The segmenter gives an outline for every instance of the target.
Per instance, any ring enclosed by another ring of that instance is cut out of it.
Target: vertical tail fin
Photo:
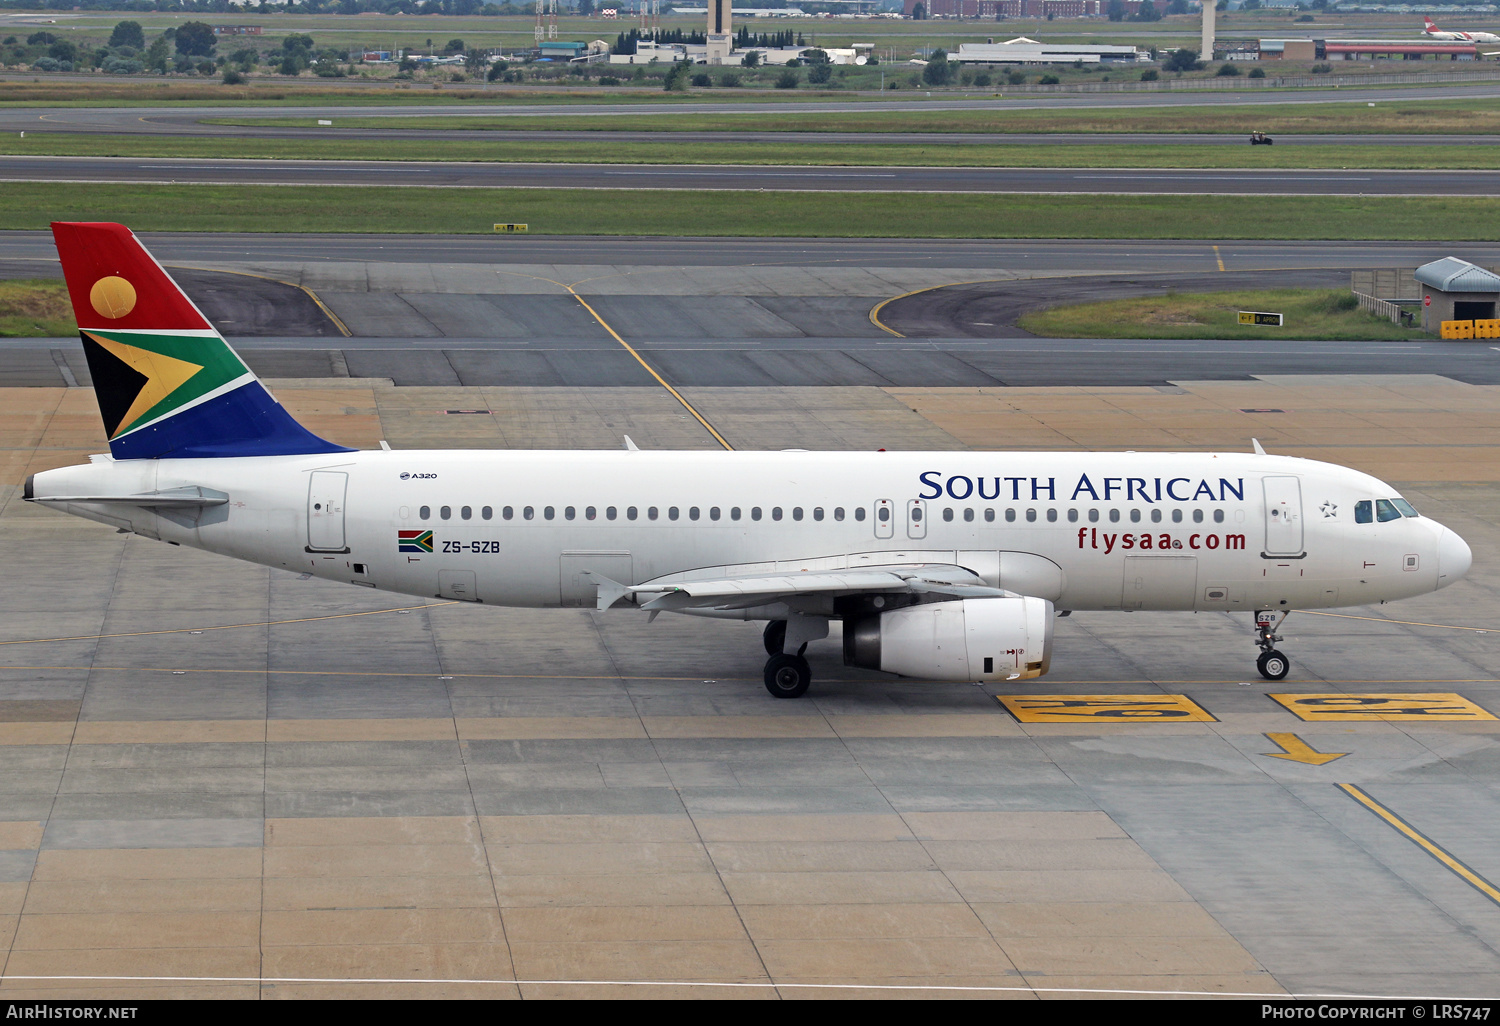
[[[287,413],[127,227],[110,223],[53,223],[52,228],[113,456],[118,459],[212,457],[330,453],[352,451],[312,435]]]

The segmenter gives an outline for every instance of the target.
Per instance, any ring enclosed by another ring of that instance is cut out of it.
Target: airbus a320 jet
[[[289,415],[126,227],[107,223],[56,223],[53,229],[109,443],[109,453],[27,478],[25,499],[137,535],[366,588],[500,606],[621,608],[765,623],[765,687],[780,699],[801,696],[812,679],[805,648],[841,622],[844,664],[921,679],[991,683],[1039,677],[1051,663],[1054,618],[1072,610],[1241,611],[1251,615],[1262,675],[1281,680],[1290,668],[1275,631],[1289,610],[1367,605],[1435,591],[1465,575],[1471,550],[1457,534],[1417,512],[1394,488],[1365,473],[1322,462],[1254,453],[820,452],[354,450],[314,436]]]

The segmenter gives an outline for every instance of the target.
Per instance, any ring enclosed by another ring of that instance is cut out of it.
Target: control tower
[[[711,65],[723,64],[727,61],[732,49],[731,0],[707,0],[707,63]]]

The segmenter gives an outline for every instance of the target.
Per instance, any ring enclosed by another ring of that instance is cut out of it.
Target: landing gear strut
[[[1285,619],[1287,614],[1279,614],[1273,610],[1258,610],[1256,614],[1256,623],[1257,645],[1262,651],[1257,660],[1257,669],[1264,678],[1275,681],[1283,680],[1289,672],[1290,660],[1273,646],[1283,638],[1274,632]]]

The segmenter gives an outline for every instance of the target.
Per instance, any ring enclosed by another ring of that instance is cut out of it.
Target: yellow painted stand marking
[[[1264,735],[1271,741],[1282,748],[1284,752],[1274,753],[1261,753],[1267,756],[1315,766],[1322,766],[1342,758],[1351,753],[1319,753],[1297,735],[1292,733],[1268,733]]]
[[[1401,693],[1367,694],[1324,693],[1320,694],[1273,694],[1269,696],[1305,722],[1338,721],[1363,721],[1386,722],[1413,721],[1495,721],[1497,717],[1456,693]]]
[[[1473,870],[1358,787],[1352,784],[1338,784],[1337,786],[1435,858],[1450,870],[1493,902],[1500,905],[1500,889]]]
[[[1124,721],[1217,722],[1215,717],[1184,695],[1155,694],[1151,695],[1007,695],[997,696],[998,701],[1021,723],[1076,723],[1090,721],[1103,723]]]

